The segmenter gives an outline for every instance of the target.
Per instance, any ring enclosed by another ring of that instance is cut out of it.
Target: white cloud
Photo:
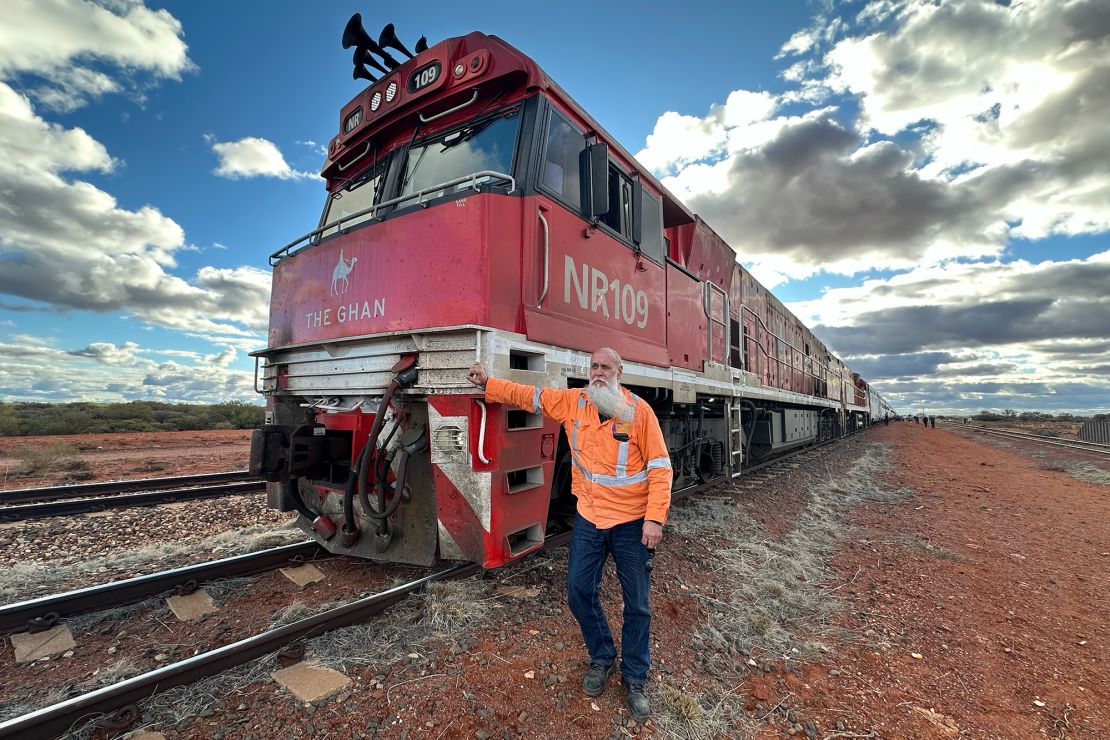
[[[131,0],[109,3],[107,7],[70,0],[43,2],[8,2],[0,35],[0,291],[35,303],[3,304],[7,310],[32,310],[126,312],[142,321],[214,335],[260,338],[269,296],[266,274],[251,268],[229,269],[201,268],[192,279],[174,274],[177,253],[197,249],[186,241],[182,228],[153,205],[124,209],[111,194],[79,178],[83,172],[114,172],[119,165],[102,144],[80,128],[68,128],[44,119],[28,99],[5,81],[29,75],[37,86],[26,85],[45,107],[67,111],[98,95],[133,86],[135,73],[142,70],[158,78],[175,78],[190,67],[179,22],[164,10],[153,11]],[[93,344],[81,351],[89,358],[106,347]]]
[[[249,267],[231,271],[201,268],[194,284],[169,272],[176,264],[175,252],[186,247],[182,227],[150,205],[135,211],[120,208],[114,197],[86,182],[66,180],[62,173],[77,171],[111,171],[116,165],[103,146],[81,129],[66,129],[37,117],[28,100],[0,81],[0,185],[6,206],[0,208],[0,291],[61,308],[107,311],[128,310],[140,318],[170,326],[211,327],[223,330],[220,320],[239,322],[254,330],[263,327],[268,291],[262,287],[264,273]]]
[[[901,270],[950,260],[1001,257],[1011,239],[1098,233],[1110,230],[1110,125],[1110,11],[1103,2],[986,3],[975,0],[883,0],[869,4],[849,23],[831,14],[855,12],[846,6],[831,6],[785,44],[778,57],[793,59],[785,80],[796,87],[775,95],[738,90],[700,116],[671,111],[662,114],[639,156],[671,189],[739,251],[740,258],[769,283],[808,277],[821,271],[848,274],[875,268]]]
[[[215,174],[231,179],[254,177],[275,177],[281,179],[316,178],[315,173],[293,170],[287,163],[279,148],[271,141],[256,137],[245,137],[235,141],[225,142],[216,142],[207,137],[210,141],[213,151],[219,156],[220,162],[218,167],[214,170]]]
[[[221,367],[229,367],[237,358],[238,354],[234,346],[228,346],[221,353],[206,355],[204,359],[205,364]]]
[[[229,348],[213,357],[217,362],[194,353],[144,348],[131,341],[116,345],[104,342],[95,342],[81,349],[63,350],[13,337],[8,343],[0,343],[0,399],[8,400],[60,402],[80,400],[108,402],[138,400],[209,403],[230,400],[257,402],[252,371],[232,369],[227,365],[235,351]],[[164,361],[149,359],[161,355],[176,355],[179,359]]]
[[[1083,259],[1003,262],[957,262],[921,267],[888,278],[869,280],[860,285],[829,290],[816,300],[792,303],[788,307],[853,368],[864,373],[891,401],[966,411],[989,407],[1037,408],[1090,413],[1110,406],[1110,303],[1105,286],[1110,284],[1110,250]]]
[[[32,95],[49,109],[68,111],[84,105],[89,99],[121,89],[119,83],[101,71],[92,69],[90,63],[107,62],[130,74],[141,71],[159,78],[178,79],[182,73],[193,68],[183,41],[181,23],[166,10],[153,10],[130,0],[108,3],[85,2],[81,0],[6,0],[3,5],[4,22],[0,28],[0,78],[9,79],[19,75],[32,74],[42,82],[32,88]]]
[[[120,365],[133,363],[136,359],[136,355],[139,345],[134,342],[128,341],[118,345],[106,342],[95,342],[79,350],[69,350],[68,354],[78,357],[87,357],[109,365]]]

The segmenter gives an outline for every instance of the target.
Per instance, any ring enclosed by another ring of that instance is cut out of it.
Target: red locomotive
[[[365,33],[356,14],[344,31],[344,46],[354,47],[355,76],[373,83],[344,106],[322,171],[329,192],[318,228],[274,252],[269,334],[259,389],[267,399],[267,425],[254,434],[251,470],[268,481],[269,505],[302,513],[301,524],[331,551],[418,565],[451,558],[497,567],[535,549],[573,514],[567,442],[557,423],[526,411],[487,403],[466,380],[466,369],[477,359],[501,377],[533,385],[584,387],[590,352],[611,345],[625,358],[624,384],[654,407],[670,448],[676,488],[743,472],[745,465],[780,451],[847,433],[890,411],[888,406],[740,265],[735,251],[646,171],[532,60],[497,37],[474,33],[428,46],[421,40],[410,54],[387,26],[378,42]]]

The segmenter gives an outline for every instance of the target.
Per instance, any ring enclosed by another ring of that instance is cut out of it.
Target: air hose
[[[377,448],[377,444],[384,422],[385,416],[394,395],[398,389],[412,384],[417,380],[416,355],[405,355],[393,366],[392,371],[395,375],[385,392],[374,419],[366,442],[358,458],[345,487],[343,504],[344,518],[342,530],[345,546],[349,546],[357,540],[359,533],[354,512],[353,501],[356,491],[368,513],[372,511],[365,496],[367,473],[373,453]]]
[[[378,521],[375,533],[375,549],[379,552],[384,552],[389,546],[393,536],[387,519],[394,514],[403,499],[408,469],[408,463],[412,455],[421,453],[427,446],[426,430],[424,424],[415,424],[402,435],[395,485],[393,489],[393,502],[386,506],[386,493],[389,488],[386,477],[391,465],[392,457],[387,455],[378,467],[377,508],[369,506],[369,498],[363,483],[365,476],[360,478],[359,495],[368,516]]]

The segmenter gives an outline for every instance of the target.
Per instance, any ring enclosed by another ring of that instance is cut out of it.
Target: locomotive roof
[[[392,80],[396,80],[437,60],[445,62],[444,68],[449,69],[463,57],[469,57],[479,50],[488,50],[495,77],[503,77],[516,73],[523,73],[523,79],[517,87],[517,93],[539,90],[571,109],[593,132],[634,168],[634,173],[647,182],[663,196],[664,224],[671,226],[694,221],[695,215],[656,178],[530,57],[499,37],[473,31],[467,35],[448,38],[409,59],[378,81],[367,86],[342,107],[340,118],[340,132],[331,142],[322,174],[327,177],[335,173],[338,161],[349,149],[403,119],[414,117],[416,112],[410,104],[420,100],[424,102],[438,100],[471,87],[476,78],[465,74],[460,82],[449,80],[427,96],[410,96],[402,93],[402,98],[392,109],[395,115],[382,115],[379,123],[370,121],[345,135],[343,125],[348,116],[364,102],[370,89],[382,89]]]

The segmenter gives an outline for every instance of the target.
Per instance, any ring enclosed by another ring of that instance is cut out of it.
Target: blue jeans
[[[577,513],[573,532],[568,564],[568,603],[580,626],[592,662],[605,666],[613,665],[616,655],[614,641],[599,599],[599,586],[606,559],[612,554],[621,586],[624,603],[620,669],[625,683],[642,684],[646,682],[650,661],[649,646],[651,613],[649,603],[649,574],[647,570],[648,551],[641,541],[644,522],[642,518],[606,529],[599,529]]]

